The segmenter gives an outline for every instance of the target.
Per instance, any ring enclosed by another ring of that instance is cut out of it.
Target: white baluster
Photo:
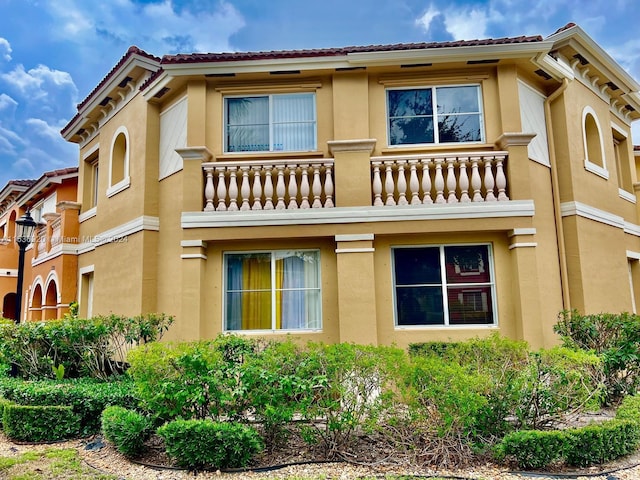
[[[373,205],[376,206],[382,206],[384,205],[381,199],[382,193],[382,183],[380,175],[380,168],[381,162],[377,161],[372,163],[373,169],[373,182],[372,187],[374,196]]]
[[[312,208],[322,208],[321,197],[322,188],[320,178],[320,164],[314,164],[313,169],[314,167],[312,187],[313,199]]]
[[[229,204],[228,211],[237,211],[238,207],[237,203],[238,197],[237,172],[235,168],[230,169],[229,190]]]
[[[398,205],[407,205],[408,203],[406,196],[407,185],[405,173],[405,169],[406,161],[402,160],[397,161],[398,167],[398,177],[397,181],[398,195]]]
[[[265,165],[265,180],[264,189],[265,199],[264,210],[274,210],[273,200],[273,196],[274,190],[273,191],[272,170],[272,166],[268,165]]]
[[[506,188],[507,180],[505,175],[503,166],[504,156],[496,156],[496,185],[498,189],[498,201],[506,201],[510,199],[506,194]]]
[[[333,208],[334,206],[333,197],[332,199],[334,188],[333,184],[332,171],[332,166],[327,164],[325,171],[325,182],[324,186],[325,196],[325,203],[324,208]]]
[[[471,186],[473,190],[472,202],[483,202],[484,200],[481,194],[481,181],[478,164],[481,158],[478,157],[472,157],[471,160],[472,167]]]
[[[249,166],[241,166],[240,169],[242,172],[242,177],[240,193],[241,194],[242,202],[240,208],[241,211],[245,211],[250,210],[249,198],[250,198],[249,170]]]
[[[448,194],[447,203],[458,203],[458,200],[456,196],[456,191],[457,183],[455,175],[455,157],[446,159],[447,167],[447,177],[446,182]]]
[[[308,200],[310,189],[308,177],[308,173],[309,165],[307,164],[301,164],[301,175],[302,173],[300,189],[301,196],[301,200],[300,209],[306,209],[310,208],[309,200]]]
[[[459,184],[461,193],[460,198],[460,202],[467,203],[471,201],[468,193],[469,187],[469,180],[467,172],[467,158],[459,159]]]
[[[417,171],[417,160],[409,160],[410,170],[410,176],[409,185],[411,193],[411,204],[416,205],[421,203],[419,196],[419,185]]]
[[[215,211],[214,202],[213,204],[215,189],[214,191],[213,172],[213,167],[205,167],[204,170],[206,174],[205,191],[204,190],[206,204],[203,211]]]
[[[432,204],[433,200],[431,197],[431,182],[430,171],[431,159],[421,159],[422,171],[422,185],[423,195],[422,204]]]
[[[286,209],[284,201],[285,190],[284,171],[285,165],[276,165],[277,174],[276,191],[277,201],[275,209],[278,210]]]
[[[289,166],[289,177],[288,190],[289,200],[288,209],[298,209],[297,196],[298,192],[298,188],[296,176],[296,171],[297,167],[295,164]]]
[[[253,200],[252,210],[262,210],[262,187],[261,170],[261,166],[256,166],[252,168],[253,172],[253,184],[252,193],[254,201]]]
[[[443,175],[442,170],[442,164],[445,160],[441,158],[437,158],[439,159],[435,159],[435,175],[434,184],[436,191],[436,198],[435,203],[439,204],[446,203],[443,193],[445,184]]]
[[[385,186],[386,198],[385,205],[392,206],[396,205],[394,197],[394,183],[393,179],[392,170],[393,161],[387,161],[383,163],[386,165]]]
[[[227,211],[226,197],[227,193],[225,179],[225,167],[215,167],[218,172],[218,179],[217,192],[218,202],[217,211]]]
[[[492,159],[488,157],[485,161],[485,168],[484,183],[486,194],[486,201],[497,201],[494,193],[494,189],[495,183],[492,170]]]

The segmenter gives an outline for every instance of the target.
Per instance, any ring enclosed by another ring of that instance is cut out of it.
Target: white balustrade
[[[431,204],[508,201],[505,167],[508,153],[503,151],[456,154],[437,154],[371,157],[373,206],[381,206]]]
[[[204,211],[288,210],[293,209],[328,208],[334,207],[333,196],[333,159],[324,158],[316,160],[241,161],[235,162],[207,162],[202,164],[205,177],[204,195],[205,199]]]

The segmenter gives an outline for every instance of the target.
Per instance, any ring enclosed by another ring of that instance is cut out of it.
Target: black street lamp
[[[15,321],[19,324],[21,317],[22,292],[23,286],[24,264],[25,251],[27,247],[32,241],[32,237],[37,224],[31,216],[28,209],[16,222],[16,242],[19,247],[19,256],[16,301],[16,310]]]

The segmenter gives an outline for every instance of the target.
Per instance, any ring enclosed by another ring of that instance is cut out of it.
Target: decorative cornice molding
[[[183,160],[199,160],[205,162],[210,161],[213,157],[213,155],[206,146],[195,146],[191,147],[186,147],[174,149],[181,156]]]
[[[495,143],[501,150],[505,150],[511,146],[528,146],[531,141],[536,135],[536,133],[512,132],[505,132],[497,139]]]
[[[355,139],[351,140],[335,140],[327,142],[330,151],[333,155],[337,152],[347,152],[362,151],[372,153],[375,147],[377,140],[375,139]]]

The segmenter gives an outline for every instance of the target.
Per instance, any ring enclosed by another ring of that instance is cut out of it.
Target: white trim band
[[[365,241],[374,241],[374,233],[369,234],[343,234],[335,235],[335,241],[338,242]]]
[[[375,252],[375,248],[345,248],[341,249],[335,249],[335,253],[337,254],[348,253],[368,253]]]
[[[533,247],[537,247],[537,242],[518,242],[520,243],[515,243],[508,246],[509,250],[516,249],[514,248]]]

